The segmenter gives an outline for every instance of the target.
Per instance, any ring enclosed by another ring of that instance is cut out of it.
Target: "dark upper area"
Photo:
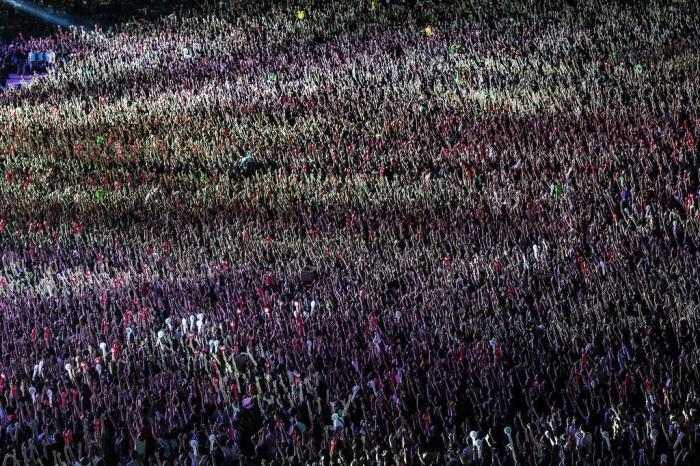
[[[30,5],[43,9],[48,13],[56,15],[67,15],[90,28],[96,24],[103,26],[108,26],[119,22],[137,18],[144,19],[152,19],[179,11],[204,8],[216,8],[226,2],[182,0],[33,0]],[[0,41],[5,42],[13,41],[20,32],[25,36],[42,36],[50,34],[55,26],[0,0]]]

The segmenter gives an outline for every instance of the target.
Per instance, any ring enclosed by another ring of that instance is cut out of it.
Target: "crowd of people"
[[[233,2],[226,12],[131,23],[106,31],[66,30],[47,40],[60,45],[67,58],[61,70],[29,86],[0,94],[0,449],[2,465],[592,465],[677,466],[700,464],[699,278],[700,274],[699,39],[697,3],[654,1],[632,6],[614,2],[507,1],[401,2],[332,0],[324,2]]]
[[[61,44],[56,42],[56,38],[30,38],[26,39],[20,34],[17,40],[8,44],[0,44],[0,91],[4,86],[9,75],[14,73],[22,76],[27,75],[31,76],[35,73],[44,73],[55,66],[58,58],[57,50],[62,50]]]

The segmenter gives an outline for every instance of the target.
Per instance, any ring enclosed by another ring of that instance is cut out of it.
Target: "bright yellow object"
[[[425,34],[429,37],[433,36],[433,30],[431,26],[427,26],[424,31],[425,31]]]
[[[371,4],[370,7],[373,11],[374,10],[377,8],[377,1],[375,0],[371,0]]]
[[[303,20],[305,17],[305,11],[303,10],[299,10],[297,13],[297,17],[299,20]]]

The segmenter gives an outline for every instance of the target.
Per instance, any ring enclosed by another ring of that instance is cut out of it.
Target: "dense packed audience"
[[[693,2],[649,2],[635,7],[597,0],[576,6],[560,2],[334,2],[233,4],[228,12],[127,24],[107,32],[64,31],[49,39],[66,50],[65,65],[38,83],[0,94],[0,323],[0,449],[3,465],[666,465],[700,463],[698,311],[700,304],[700,215],[698,6]]]

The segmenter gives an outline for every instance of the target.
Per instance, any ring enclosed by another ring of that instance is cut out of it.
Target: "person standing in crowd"
[[[28,52],[27,58],[28,66],[30,74],[33,73],[38,61],[38,55],[36,50],[30,49],[29,54]]]

